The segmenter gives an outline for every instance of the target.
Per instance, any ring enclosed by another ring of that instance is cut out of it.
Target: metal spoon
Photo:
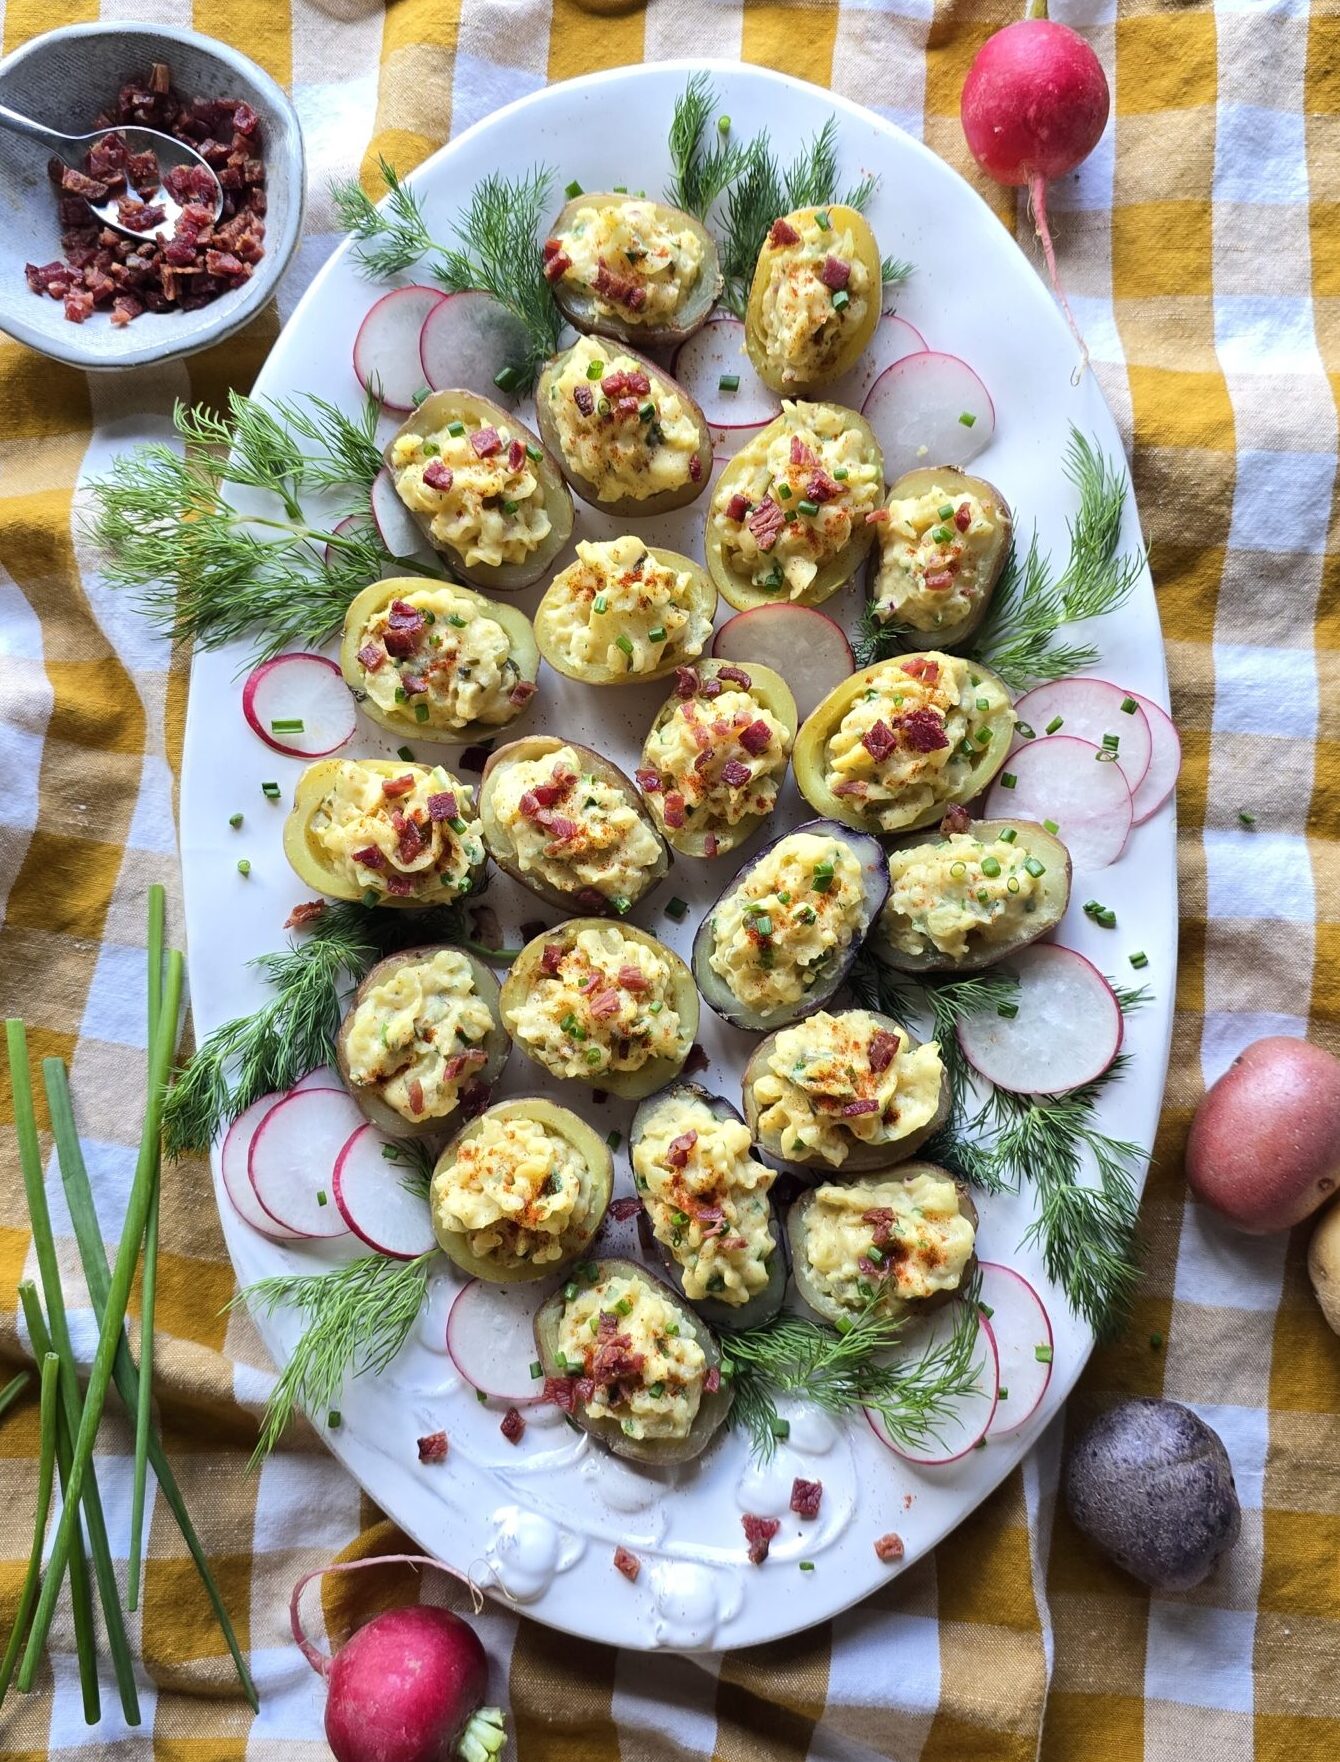
[[[94,144],[113,134],[122,137],[129,152],[151,151],[156,155],[160,176],[179,166],[201,167],[207,172],[212,186],[212,219],[217,220],[222,210],[223,193],[214,170],[195,149],[165,133],[136,125],[123,125],[72,136],[48,127],[0,104],[0,128],[44,144],[70,167],[82,168],[84,156]],[[164,218],[156,224],[142,229],[127,225],[120,216],[119,203],[129,194],[133,199],[135,190],[111,192],[103,202],[86,198],[91,211],[107,226],[136,239],[170,239],[175,233],[182,206],[164,186],[146,198],[148,205],[162,205]],[[210,201],[196,198],[197,205],[210,206]]]

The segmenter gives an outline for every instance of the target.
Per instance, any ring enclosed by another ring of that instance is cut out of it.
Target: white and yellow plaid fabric
[[[1089,34],[1113,81],[1114,119],[1091,161],[1051,194],[1062,265],[1099,377],[1127,438],[1160,601],[1186,762],[1180,788],[1182,959],[1168,1104],[1143,1214],[1148,1267],[1132,1328],[1093,1360],[1068,1423],[1114,1393],[1165,1393],[1193,1404],[1226,1438],[1246,1512],[1242,1542],[1211,1584],[1179,1597],[1152,1597],[1096,1558],[1054,1507],[1061,1429],[940,1549],[851,1613],[778,1646],[683,1661],[589,1647],[491,1607],[480,1620],[521,1762],[867,1762],[1030,1762],[1322,1762],[1340,1750],[1340,1353],[1305,1288],[1301,1241],[1236,1239],[1186,1199],[1179,1157],[1194,1102],[1240,1044],[1264,1032],[1305,1032],[1340,1047],[1340,740],[1327,708],[1340,685],[1340,529],[1335,488],[1340,374],[1340,6],[1333,0],[1056,0],[1051,13]],[[139,1129],[144,893],[153,878],[177,886],[172,801],[188,668],[104,585],[71,536],[73,492],[118,447],[162,432],[172,401],[246,385],[334,238],[327,181],[388,157],[404,170],[495,106],[553,80],[641,59],[710,53],[775,66],[867,103],[970,172],[957,120],[960,82],[979,43],[1018,10],[981,0],[391,0],[0,0],[5,50],[54,25],[102,16],[192,24],[247,49],[294,91],[312,160],[310,229],[275,311],[219,351],[127,381],[90,380],[0,342],[0,1002],[29,1021],[33,1052],[68,1058],[103,1224],[115,1239]],[[299,1572],[343,1550],[374,1553],[396,1538],[310,1435],[293,1439],[255,1478],[243,1470],[271,1374],[246,1317],[221,1314],[233,1286],[202,1163],[184,1163],[166,1176],[156,1370],[165,1440],[255,1669],[263,1710],[247,1710],[170,1515],[154,1506],[140,1642],[142,1727],[83,1726],[66,1611],[37,1692],[0,1713],[0,1756],[118,1762],[294,1762],[322,1756],[319,1684],[288,1641],[286,1593]],[[0,1421],[0,1628],[12,1617],[32,1522],[38,1425],[31,1400]],[[0,1350],[10,1370],[26,1356],[13,1290],[32,1265],[7,1096],[0,1090]],[[109,1419],[98,1464],[116,1553],[128,1545],[129,1433]],[[325,1594],[331,1635],[381,1602],[418,1593],[393,1573]],[[78,1346],[87,1352],[93,1329],[56,1181],[52,1201]],[[1000,218],[1032,249],[1024,203],[987,187]]]

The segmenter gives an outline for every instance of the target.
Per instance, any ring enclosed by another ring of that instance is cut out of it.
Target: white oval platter
[[[797,1405],[789,1437],[766,1472],[752,1469],[744,1436],[731,1434],[682,1471],[639,1472],[606,1456],[549,1410],[532,1407],[518,1447],[499,1435],[501,1406],[482,1406],[454,1372],[442,1339],[455,1276],[444,1263],[416,1331],[387,1371],[346,1385],[337,1429],[321,1426],[330,1448],[382,1507],[421,1544],[545,1623],[603,1642],[646,1649],[715,1650],[765,1642],[837,1614],[890,1578],[871,1543],[891,1529],[904,1538],[906,1563],[922,1557],[1003,1479],[1061,1407],[1091,1350],[1091,1336],[1046,1278],[1036,1251],[1020,1247],[1034,1209],[1030,1192],[982,1200],[981,1254],[1016,1265],[1043,1292],[1055,1330],[1055,1371],[1044,1403],[1026,1426],[947,1467],[915,1468],[885,1450],[859,1418],[839,1426]],[[927,148],[872,114],[817,89],[759,69],[717,63],[708,68],[740,137],[770,127],[784,153],[836,114],[844,176],[874,170],[883,181],[869,213],[881,247],[917,266],[896,305],[933,346],[963,355],[985,380],[997,408],[997,434],[973,467],[1004,489],[1024,535],[1035,525],[1044,549],[1061,558],[1075,499],[1060,464],[1072,423],[1120,462],[1120,438],[1091,374],[1072,382],[1076,349],[1047,291],[985,203]],[[189,701],[181,813],[192,1005],[198,1037],[264,1002],[265,990],[247,961],[282,945],[285,915],[306,893],[281,856],[280,825],[302,763],[272,754],[245,727],[238,688],[250,657],[242,646],[196,654]],[[474,183],[490,172],[520,173],[539,161],[592,189],[617,183],[658,194],[669,178],[665,134],[674,101],[695,65],[679,62],[617,71],[542,90],[478,123],[423,165],[412,181],[440,238]],[[1131,1070],[1102,1103],[1107,1129],[1151,1147],[1168,1059],[1175,969],[1176,910],[1173,813],[1170,806],[1134,832],[1123,858],[1101,876],[1100,897],[1118,913],[1119,931],[1101,930],[1079,908],[1090,890],[1081,874],[1060,937],[1110,974],[1126,974],[1129,951],[1145,949],[1155,1000],[1128,1023]],[[355,411],[361,398],[350,364],[355,331],[376,294],[345,248],[319,274],[278,340],[255,390],[273,398],[314,391]],[[545,672],[526,728],[584,740],[631,771],[663,685],[599,692]],[[1146,574],[1126,608],[1091,628],[1103,654],[1098,672],[1167,705],[1166,673],[1153,589]],[[685,861],[632,917],[686,954],[701,913],[755,842],[719,865]],[[318,1269],[351,1249],[265,1241],[236,1216],[217,1178],[214,1185],[238,1280]],[[712,1065],[700,1080],[735,1100],[750,1039],[704,1011],[701,1039]],[[647,540],[701,556],[704,497],[692,509],[637,525]],[[503,876],[488,893],[512,942],[522,921],[550,914]],[[739,1520],[745,1510],[784,1519],[765,1566],[749,1565]],[[793,1476],[823,1480],[823,1518],[804,1526],[786,1511]],[[615,1101],[597,1107],[583,1090],[561,1098],[626,1140],[631,1108]],[[515,1052],[496,1095],[559,1091]],[[299,1334],[298,1318],[284,1312],[259,1322],[267,1347],[282,1364]],[[397,743],[363,718],[345,756],[391,756]],[[420,1465],[415,1439],[445,1427],[451,1442],[445,1465]],[[859,613],[859,590],[851,586],[824,608],[850,629]],[[577,536],[614,536],[617,526],[578,503]],[[611,1554],[621,1542],[643,1559],[636,1584],[614,1571]],[[804,816],[791,783],[769,833]],[[691,907],[679,925],[663,909],[676,893]],[[617,1156],[616,1194],[632,1192],[624,1154]],[[278,779],[284,800],[265,802],[259,783]],[[1125,543],[1139,545],[1134,505],[1128,506]],[[539,589],[518,597],[532,611]]]

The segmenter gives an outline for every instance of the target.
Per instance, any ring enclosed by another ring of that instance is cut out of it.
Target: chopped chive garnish
[[[998,1386],[997,1397],[999,1401],[1004,1401],[1009,1399],[1009,1390],[1007,1386]]]
[[[517,368],[510,364],[506,364],[494,376],[493,383],[502,391],[509,392],[515,389],[521,376]]]
[[[1151,1333],[1149,1340],[1150,1347],[1155,1350],[1160,1349],[1165,1341],[1162,1332],[1156,1331]]]
[[[798,1563],[799,1570],[805,1572],[812,1572],[816,1569],[813,1561],[803,1560]]]
[[[228,823],[232,829],[237,829],[242,826],[244,817],[241,812],[236,812],[229,817]]]
[[[990,728],[983,728],[976,733],[975,738],[978,745],[984,746],[990,743],[992,736]]]
[[[1119,751],[1120,736],[1110,733],[1104,733],[1101,738],[1101,743],[1103,748],[1113,752]]]
[[[610,902],[615,912],[619,915],[624,915],[631,907],[632,902],[628,897],[620,895],[614,895]]]
[[[448,423],[447,431],[449,435],[457,438],[465,434],[465,424],[458,420]]]
[[[777,486],[777,491],[778,499],[783,501],[791,499],[792,491],[788,484],[782,483]]]
[[[654,402],[649,401],[639,407],[639,419],[644,422],[650,422],[654,417],[656,413]]]
[[[954,510],[951,504],[945,504],[938,509],[937,513],[937,517],[942,521],[952,518]]]
[[[1056,835],[1059,829],[1058,825],[1055,821],[1048,819],[1043,822],[1044,829],[1051,835]]]
[[[1123,700],[1120,706],[1121,711],[1128,714],[1133,714],[1137,708],[1136,700],[1127,695]]]
[[[273,800],[279,799],[281,793],[279,784],[275,781],[263,781],[261,785],[262,794],[266,799]]]
[[[1138,970],[1141,970],[1147,967],[1149,963],[1147,954],[1143,951],[1136,951],[1130,955],[1129,960],[1131,967]]]
[[[1015,828],[1011,827],[1007,827],[1000,832],[998,836],[998,841],[1009,844],[1013,844],[1017,838],[1017,832]]]
[[[601,379],[604,373],[604,363],[600,360],[594,360],[587,365],[586,376],[589,381],[595,381]]]
[[[769,1423],[773,1436],[779,1440],[783,1441],[789,1438],[790,1430],[789,1421],[779,1417],[774,1417]]]
[[[565,186],[565,195],[570,200],[584,193],[583,187],[578,180],[574,179]]]
[[[819,511],[819,503],[804,497],[797,504],[799,512],[809,517],[817,515]]]
[[[1017,778],[1016,774],[1006,772],[1001,775],[1000,781],[1003,788],[1014,789],[1017,785]]]
[[[317,1202],[320,1207],[325,1207],[327,1204],[327,1195],[324,1189],[318,1189],[316,1194]]]
[[[995,1314],[994,1307],[984,1302],[979,1301],[978,1306],[979,1311],[986,1319],[990,1320]]]
[[[532,443],[528,443],[525,449],[527,457],[533,462],[539,462],[543,457],[543,449]]]
[[[1049,735],[1056,733],[1063,726],[1064,718],[1060,715],[1055,715],[1045,727],[1045,733]]]
[[[1036,738],[1036,733],[1030,724],[1023,722],[1016,723],[1016,732],[1020,738],[1031,740]]]
[[[956,861],[951,866],[950,873],[952,878],[956,879],[960,879],[965,876],[967,871],[965,862],[961,861]]]
[[[1000,861],[992,856],[986,856],[982,862],[982,873],[989,878],[997,878],[1001,872]]]
[[[248,859],[243,858],[238,860],[237,865],[237,871],[244,879],[250,875],[252,865]]]
[[[414,710],[416,721],[420,723],[426,723],[429,718],[429,709],[427,705],[421,702],[414,705]]]
[[[304,721],[300,718],[271,719],[271,728],[273,733],[299,733],[304,732]]]
[[[832,295],[832,307],[839,312],[845,310],[850,303],[850,296],[846,289],[839,289]]]
[[[532,1380],[539,1380],[543,1375],[543,1369],[540,1360],[535,1360],[530,1363],[529,1372]]]
[[[718,132],[723,136],[729,133],[731,126],[731,119],[729,114],[724,114],[718,118],[717,124]]]
[[[376,890],[372,888],[368,888],[363,890],[361,897],[361,902],[365,907],[370,908],[377,906],[379,902],[379,896]]]
[[[850,472],[846,466],[836,467],[833,473],[835,480],[842,481],[847,481]]]
[[[502,510],[505,514],[510,516],[516,514],[519,508],[519,503],[514,500],[506,499],[502,502]]]
[[[989,700],[980,697],[975,700],[975,706],[978,711],[985,713],[990,709]]]
[[[608,1147],[613,1151],[618,1149],[622,1141],[620,1130],[614,1129],[607,1134],[606,1142]]]
[[[454,613],[449,615],[448,622],[453,628],[461,629],[467,626],[468,621],[465,617]]]
[[[682,921],[688,910],[688,903],[678,896],[673,896],[666,904],[666,914],[676,921]]]
[[[579,1287],[576,1283],[571,1281],[563,1286],[563,1296],[565,1300],[570,1301],[574,1300],[578,1294]],[[559,1362],[561,1367],[566,1368],[566,1361],[560,1355]]]
[[[342,1422],[342,1415],[340,1410],[336,1409],[332,1409],[328,1414],[328,1427],[332,1429],[338,1429]]]
[[[962,412],[958,419],[960,424],[966,427],[970,428],[974,426],[977,418],[974,414],[967,412]]]
[[[1240,810],[1237,817],[1242,825],[1246,827],[1250,827],[1256,825],[1256,816],[1252,813],[1246,810]]]
[[[634,646],[631,639],[623,632],[616,639],[615,646],[619,648],[626,656],[632,657],[634,650]]]
[[[719,377],[718,388],[724,392],[733,392],[738,390],[740,382],[739,375],[735,374],[723,374]]]
[[[1046,873],[1046,866],[1036,858],[1030,855],[1026,860],[1024,866],[1027,872],[1036,879]]]
[[[598,593],[593,602],[593,612],[596,614],[604,614],[607,610],[608,602],[605,593]]]
[[[997,1008],[997,1015],[1004,1019],[1013,1019],[1017,1017],[1018,1011],[1018,1004],[1008,1002],[999,1004]]]
[[[667,639],[667,633],[664,627],[660,626],[656,626],[648,632],[648,640],[653,643],[664,643]]]
[[[414,752],[407,746],[402,746],[397,749],[397,755],[402,761],[409,762],[414,762]]]
[[[1051,1363],[1053,1359],[1053,1348],[1049,1345],[1037,1345],[1034,1352],[1035,1360],[1040,1363]]]

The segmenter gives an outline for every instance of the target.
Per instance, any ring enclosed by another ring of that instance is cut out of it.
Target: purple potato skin
[[[1168,1400],[1137,1398],[1119,1402],[1092,1422],[1073,1447],[1065,1469],[1064,1490],[1069,1515],[1082,1533],[1119,1566],[1158,1591],[1184,1591],[1201,1583],[1238,1539],[1242,1519],[1230,1460],[1220,1437],[1189,1408]]]

